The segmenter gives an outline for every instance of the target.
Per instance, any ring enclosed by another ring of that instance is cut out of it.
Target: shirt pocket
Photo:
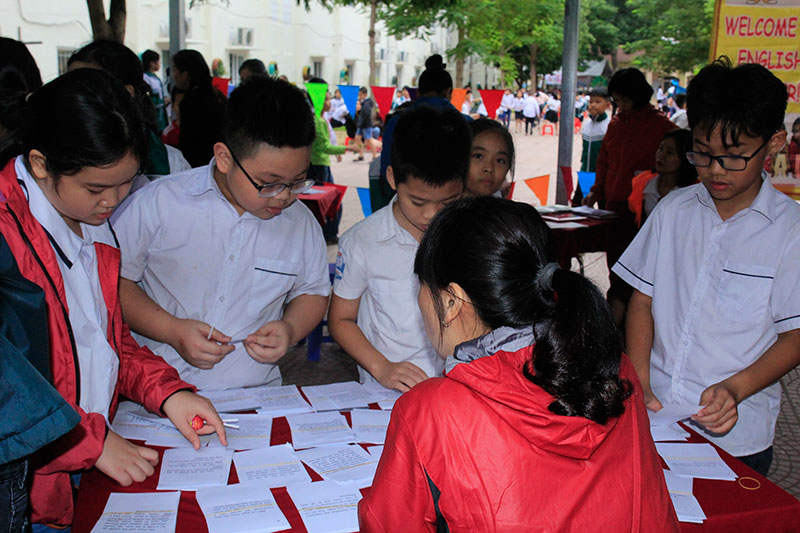
[[[418,305],[418,296],[419,284],[416,278],[411,279],[397,280],[375,279],[369,281],[369,290],[374,296],[376,318],[379,322],[379,326],[383,329],[387,329],[399,335],[404,334],[418,334],[422,325],[421,315]]]
[[[259,316],[278,299],[282,303],[296,282],[301,270],[300,263],[271,259],[256,258],[252,271],[252,280],[247,309],[249,314]]]
[[[720,286],[717,299],[716,309],[720,316],[735,322],[749,322],[761,320],[767,311],[773,283],[776,271],[773,267],[734,262],[725,262],[720,278]]]

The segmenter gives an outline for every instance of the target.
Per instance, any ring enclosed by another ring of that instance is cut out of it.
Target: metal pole
[[[561,168],[567,167],[571,169],[573,144],[574,110],[576,91],[578,54],[578,43],[580,0],[565,0],[565,7],[563,58],[562,62],[561,101],[561,109],[559,127],[559,140],[558,167],[556,171],[556,204],[570,204],[570,197],[568,199]]]
[[[185,0],[169,0],[169,30],[170,44],[169,48],[170,54],[170,58],[174,57],[178,52],[186,47],[185,9]]]

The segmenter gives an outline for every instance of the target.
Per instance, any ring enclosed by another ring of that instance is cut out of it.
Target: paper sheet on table
[[[392,401],[392,404],[403,394],[396,390],[384,387],[380,383],[374,382],[361,384],[362,389],[370,396],[370,403],[378,403],[382,401]]]
[[[587,216],[601,218],[611,217],[615,215],[615,213],[611,211],[599,209],[592,208],[588,206],[579,206],[571,208],[572,212]]]
[[[720,457],[717,451],[709,443],[655,443],[656,449],[667,465],[672,473],[679,476],[723,480],[736,480],[737,476]]]
[[[165,450],[161,463],[159,480],[157,490],[195,490],[201,487],[225,485],[228,480],[233,452],[226,449],[205,447],[198,450],[190,448],[178,448]]]
[[[662,409],[656,412],[647,410],[651,426],[656,425],[669,425],[690,417],[702,408],[698,405],[684,404],[665,404]]]
[[[111,426],[112,430],[119,435],[127,439],[140,440],[145,441],[152,437],[155,432],[160,428],[160,425],[126,411],[118,411]]]
[[[129,401],[120,402],[117,412],[117,417],[115,417],[115,422],[120,415],[132,415],[137,417],[141,420],[145,420],[158,426],[165,426],[174,428],[174,425],[170,419],[148,412],[142,405]]]
[[[291,528],[291,526],[276,503],[273,496],[268,487],[261,484],[240,484],[215,487],[199,488],[196,493],[196,499],[204,515],[210,533],[269,533]]]
[[[180,492],[163,492],[161,493],[114,493],[110,494],[102,515],[92,530],[92,533],[101,533],[137,531],[146,531],[150,533],[174,533],[176,524]]]
[[[379,406],[381,410],[389,411],[393,410],[393,408],[398,398],[396,399],[386,400],[382,400],[378,402],[378,406]]]
[[[538,205],[540,206],[535,206],[536,210],[541,214],[548,213],[554,213],[565,212],[570,211],[570,207],[563,205]]]
[[[367,449],[367,452],[374,457],[379,460],[382,455],[384,448],[383,444],[378,446],[372,446]]]
[[[562,222],[562,223],[579,221],[586,220],[586,216],[574,215],[569,215],[547,214],[542,214],[541,216],[544,220],[548,221],[557,222]]]
[[[701,523],[707,518],[693,493],[693,478],[678,476],[667,470],[663,470],[667,487],[675,510],[679,520],[683,522]]]
[[[384,444],[386,434],[391,415],[391,411],[385,411],[356,409],[351,412],[351,418],[353,429],[357,442],[380,444]]]
[[[240,482],[256,482],[264,484],[269,487],[279,487],[313,481],[300,461],[294,454],[290,445],[285,444],[278,446],[234,453],[233,459]]]
[[[585,228],[588,227],[584,224],[574,222],[565,222],[561,223],[549,221],[546,221],[546,223],[550,229],[570,229]]]
[[[676,423],[662,426],[660,425],[651,425],[650,428],[652,438],[654,442],[665,441],[684,441],[691,435]]]
[[[348,483],[353,482],[360,488],[368,487],[372,484],[378,460],[357,445],[346,445],[342,446],[330,446],[319,448],[313,448],[296,452],[296,456],[320,475],[324,479],[341,483]]]
[[[311,403],[312,407],[317,411],[323,411],[340,410],[358,407],[367,407],[372,400],[369,395],[358,382],[352,381],[348,382],[341,382],[324,385],[308,386],[302,388],[303,392]]]
[[[178,430],[171,426],[163,426],[157,427],[154,433],[144,443],[151,446],[159,446],[171,448],[192,448],[191,444]],[[201,447],[206,447],[213,440],[218,440],[217,434],[199,435]]]
[[[362,494],[354,485],[348,486],[329,481],[320,481],[309,484],[287,487],[287,491],[292,499],[309,533],[348,533],[359,530],[357,507]]]
[[[303,398],[298,389],[295,385],[264,388],[260,393],[260,398],[261,404],[257,412],[261,414],[269,414],[274,417],[295,413],[302,413],[311,412],[312,408]]]
[[[317,446],[351,443],[356,442],[354,433],[348,424],[344,416],[337,412],[325,412],[321,413],[314,413],[287,415],[286,418],[291,430],[293,448],[299,449]]]
[[[257,387],[238,388],[223,390],[204,390],[198,391],[198,394],[211,400],[218,412],[231,412],[253,410],[261,407],[261,395],[266,386]]]
[[[271,431],[273,418],[269,415],[253,414],[245,414],[237,413],[234,424],[239,429],[228,427],[225,428],[228,443],[226,449],[233,450],[248,450],[269,447],[271,439]],[[222,447],[218,437],[210,441],[208,447]]]

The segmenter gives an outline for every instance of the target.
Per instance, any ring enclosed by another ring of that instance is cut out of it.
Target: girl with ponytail
[[[445,378],[426,380],[404,395],[395,405],[383,454],[371,491],[358,507],[362,530],[539,531],[678,531],[678,526],[661,471],[661,464],[651,438],[641,390],[633,368],[622,352],[622,343],[606,301],[594,285],[579,274],[557,267],[552,233],[532,206],[495,198],[483,197],[460,200],[442,209],[426,231],[416,257],[415,270],[420,280],[419,303],[429,338],[445,361]]]

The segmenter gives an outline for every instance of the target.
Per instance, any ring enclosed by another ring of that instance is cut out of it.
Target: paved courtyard
[[[781,380],[782,394],[782,408],[776,429],[775,444],[775,457],[769,475],[770,479],[800,499],[800,368],[796,368]],[[357,379],[355,364],[336,344],[324,344],[321,360],[317,362],[307,361],[305,346],[293,347],[280,364],[285,384],[310,385]],[[541,136],[537,133],[531,136],[514,134],[517,157],[515,168],[515,181],[548,174],[552,176],[548,203],[555,202],[554,177],[557,165],[557,138],[552,136]],[[368,187],[368,170],[370,155],[366,155],[365,161],[354,161],[355,155],[347,152],[342,158],[342,162],[332,161],[331,170],[337,183],[353,187]],[[603,254],[586,254],[583,259],[585,274],[606,291],[608,284],[608,273]],[[340,228],[340,235],[363,217],[356,190],[349,190],[343,200],[343,216]],[[523,183],[518,183],[514,198],[535,202],[534,196]],[[580,137],[576,134],[573,138],[573,168],[578,168],[580,156]],[[335,261],[337,246],[328,246],[329,261]]]

